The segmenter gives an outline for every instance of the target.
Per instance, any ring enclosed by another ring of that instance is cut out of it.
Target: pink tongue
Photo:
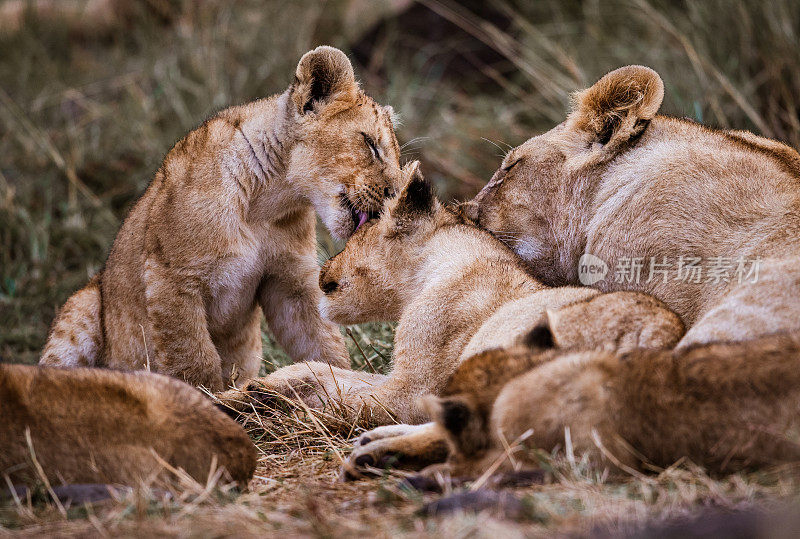
[[[355,229],[356,230],[357,230],[365,223],[366,223],[369,217],[368,213],[357,210],[356,213],[359,219],[359,221]]]

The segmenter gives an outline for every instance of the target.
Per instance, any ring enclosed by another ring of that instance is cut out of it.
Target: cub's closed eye
[[[519,158],[512,163],[506,167],[503,168],[504,171],[507,172],[509,171],[519,163],[523,160],[523,158]]]
[[[363,137],[365,142],[371,151],[374,157],[379,160],[381,159],[378,149],[373,139],[367,134],[362,132]]]

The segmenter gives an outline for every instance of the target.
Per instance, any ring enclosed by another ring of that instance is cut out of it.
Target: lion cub
[[[280,95],[222,111],[178,142],[166,157],[150,186],[128,215],[115,240],[104,270],[67,301],[54,322],[40,365],[99,366],[121,369],[149,368],[219,392],[236,379],[248,380],[257,374],[261,359],[260,319],[263,312],[280,345],[296,360],[321,361],[344,367],[350,362],[338,327],[320,316],[314,211],[335,237],[346,238],[380,208],[385,195],[392,193],[400,180],[399,149],[391,124],[392,109],[380,106],[358,88],[350,61],[340,50],[321,46],[301,57],[292,85]]]
[[[387,376],[338,369],[316,362],[285,367],[249,387],[261,386],[291,396],[297,395],[313,406],[341,403],[349,416],[367,423],[384,424],[399,420],[412,423],[423,422],[427,417],[416,401],[421,395],[440,394],[458,364],[478,352],[512,345],[537,326],[533,339],[548,346],[629,350],[636,347],[672,347],[684,332],[680,319],[656,300],[643,294],[621,293],[604,296],[594,289],[574,287],[549,288],[530,276],[512,251],[492,235],[468,223],[457,211],[441,205],[414,161],[403,169],[409,181],[398,196],[388,201],[379,219],[368,222],[349,240],[344,250],[323,265],[319,283],[325,294],[319,309],[334,322],[350,324],[376,320],[399,320],[395,335],[393,371]]]
[[[14,483],[32,485],[42,481],[41,473],[53,484],[105,484],[135,486],[150,480],[168,484],[173,478],[170,469],[181,469],[198,482],[205,484],[217,468],[224,468],[229,478],[245,488],[257,466],[257,450],[243,428],[218,409],[199,391],[173,378],[143,371],[128,373],[83,368],[67,369],[8,364],[0,366],[0,473]]]
[[[536,346],[487,351],[462,362],[438,397],[426,397],[424,404],[433,422],[420,425],[396,425],[380,427],[361,436],[344,466],[344,478],[357,478],[389,463],[404,468],[423,468],[423,476],[477,477],[489,470],[540,466],[535,449],[549,453],[569,448],[577,456],[587,455],[592,463],[628,473],[669,467],[684,457],[717,473],[800,461],[800,448],[795,437],[800,427],[800,338],[795,334],[777,334],[742,343],[709,344],[671,350],[636,349],[620,355],[609,351],[544,351]]]

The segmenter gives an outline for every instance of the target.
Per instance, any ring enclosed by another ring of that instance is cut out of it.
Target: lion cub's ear
[[[397,228],[406,229],[412,224],[423,218],[432,216],[434,212],[437,201],[432,185],[423,177],[419,167],[419,162],[415,161],[403,166],[403,176],[408,180],[398,196],[394,205],[390,210],[390,214],[395,221]]]
[[[453,208],[465,223],[475,226],[479,226],[479,205],[472,200],[469,201],[459,202],[454,205]]]
[[[663,83],[659,75],[653,70],[643,66],[633,65],[617,69],[607,74],[591,87],[575,94],[573,98],[573,109],[568,118],[568,126],[591,133],[595,142],[603,145],[606,152],[614,152],[624,143],[643,132],[660,107],[664,93]]]
[[[296,69],[295,80],[291,90],[291,98],[298,114],[304,114],[310,111],[318,113],[334,113],[353,105],[357,99],[358,85],[355,80],[353,68],[348,58],[341,50],[328,46],[321,46],[306,53],[300,60]]]
[[[419,404],[427,414],[430,420],[438,424],[450,440],[453,449],[462,456],[474,456],[486,447],[490,440],[483,415],[478,411],[472,396],[464,394],[445,397],[438,397],[431,395],[420,397]]]

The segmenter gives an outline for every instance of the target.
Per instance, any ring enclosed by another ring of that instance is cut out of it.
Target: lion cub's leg
[[[260,290],[258,299],[271,330],[282,347],[295,361],[318,361],[344,368],[350,368],[350,360],[341,334],[337,325],[322,318],[318,306],[323,294],[319,287],[319,266],[312,255],[302,256],[295,254],[288,254],[280,258],[284,271],[266,276]]]
[[[343,464],[342,479],[356,479],[365,474],[379,474],[383,468],[389,465],[395,468],[418,469],[425,466],[442,462],[448,457],[448,447],[445,432],[435,423],[431,422],[420,425],[394,425],[379,427],[362,435],[356,443],[355,449]]]
[[[242,390],[234,389],[215,395],[221,407],[238,412],[245,412],[265,405],[279,396],[295,401],[301,401],[309,407],[326,410],[350,422],[359,419],[367,406],[365,399],[359,398],[364,392],[368,393],[379,388],[386,383],[388,376],[346,369],[319,362],[302,362],[284,367],[265,377],[254,379]],[[384,423],[392,423],[392,417],[385,412],[381,418]]]
[[[496,397],[507,381],[551,359],[552,353],[519,347],[510,350],[494,349],[474,355],[461,364],[451,378],[443,392],[443,397],[425,396],[420,399],[420,405],[433,422],[420,425],[392,425],[379,427],[364,434],[356,442],[356,448],[343,467],[343,477],[349,479],[370,472],[369,467],[391,464],[397,467],[418,469],[441,462],[449,453],[448,466],[430,466],[425,473],[431,474],[447,469],[462,475],[469,475],[472,463],[486,458],[490,440],[487,424],[487,416]]]
[[[223,381],[226,387],[241,387],[251,380],[257,377],[262,360],[261,319],[261,310],[255,306],[247,319],[243,324],[232,327],[230,333],[223,336],[212,335],[222,360],[222,373]]]
[[[101,274],[96,274],[86,286],[72,295],[60,310],[53,324],[39,363],[41,365],[67,367],[96,366],[102,363],[103,337],[101,315],[101,301],[100,282]]]
[[[202,284],[198,278],[178,274],[151,258],[146,260],[144,276],[146,284],[145,294],[148,318],[152,329],[154,356],[149,359],[155,363],[155,371],[181,379],[194,386],[202,386],[212,391],[220,391],[224,389],[222,373],[222,361],[209,333]]]

